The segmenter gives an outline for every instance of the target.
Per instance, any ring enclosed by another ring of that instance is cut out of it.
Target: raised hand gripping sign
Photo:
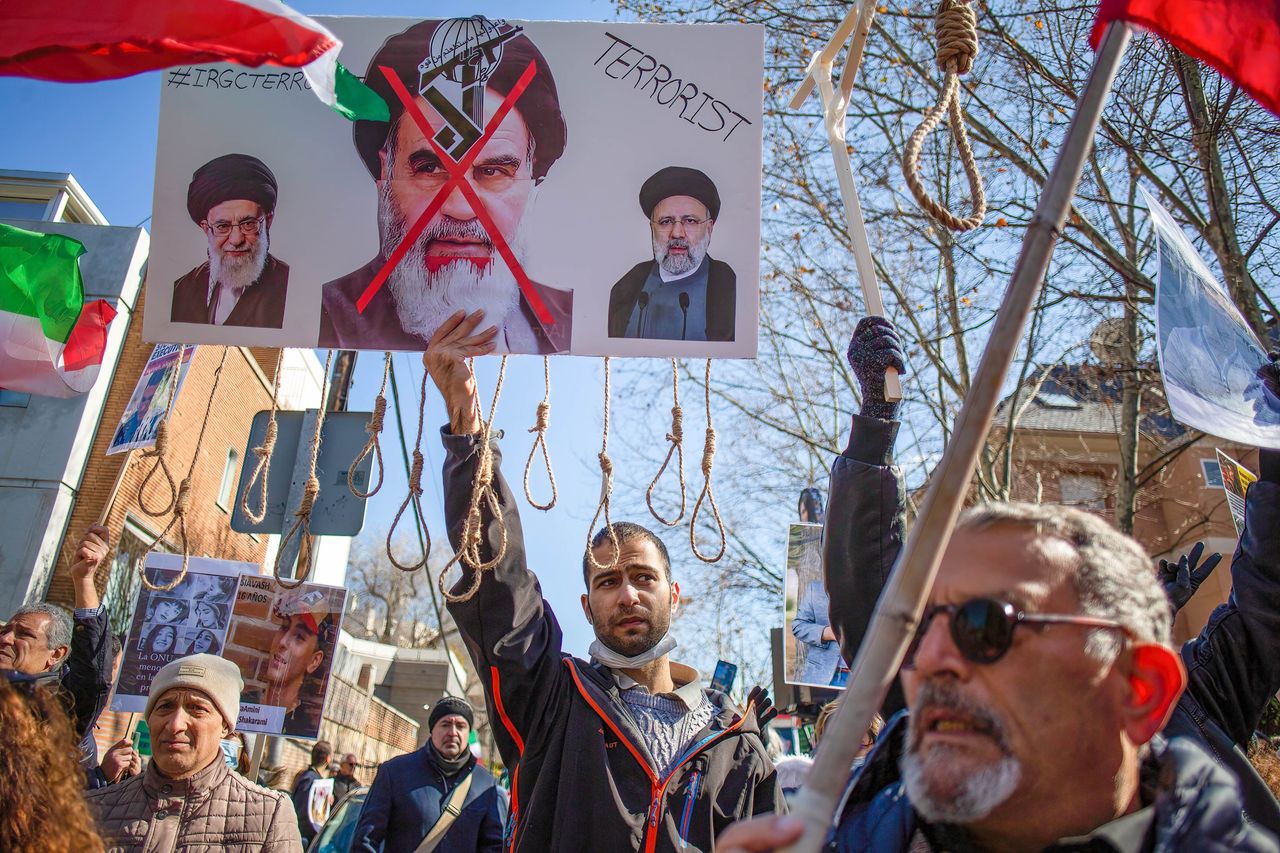
[[[337,18],[324,21],[344,42],[342,61],[386,102],[391,119],[348,122],[318,105],[300,80],[224,64],[171,69],[164,75],[145,337],[167,342],[420,351],[440,323],[458,309],[486,311],[486,324],[499,326],[499,352],[678,357],[753,357],[757,341],[762,137],[763,32],[755,26],[500,21],[478,17],[444,20]]]

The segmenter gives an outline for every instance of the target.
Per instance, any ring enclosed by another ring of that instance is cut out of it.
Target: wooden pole
[[[823,50],[812,57],[806,77],[790,104],[797,109],[816,83],[820,94],[829,144],[845,212],[848,237],[854,257],[867,314],[884,316],[885,312],[875,275],[875,269],[846,139],[847,107],[875,10],[874,0],[858,0]],[[887,401],[894,402],[902,400],[902,389],[897,369],[886,368],[884,393]],[[840,47],[852,37],[845,65],[841,72],[838,93],[833,82],[833,64]]]
[[[251,755],[250,780],[256,783],[259,777],[264,752],[268,735],[258,732],[255,736],[255,740]]]
[[[792,811],[806,823],[805,835],[786,853],[817,853],[825,843],[852,764],[865,732],[898,670],[919,621],[941,559],[966,496],[1009,369],[1066,217],[1106,99],[1130,36],[1128,25],[1114,22],[1108,28],[1056,162],[1025,235],[1020,256],[950,442],[936,471],[899,561],[881,595],[851,671],[845,696],[829,725],[814,764]]]

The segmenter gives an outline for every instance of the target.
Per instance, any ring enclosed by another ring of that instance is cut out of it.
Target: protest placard
[[[308,818],[315,831],[321,829],[329,817],[334,798],[334,778],[318,779],[312,781],[308,797]]]
[[[245,684],[237,730],[279,734],[302,739],[317,739],[345,605],[346,589],[309,583],[292,590],[281,588],[271,576],[243,575],[236,593],[224,655],[240,667]]]
[[[762,143],[763,29],[755,26],[503,21],[476,17],[441,21],[389,18],[317,18],[343,40],[342,60],[389,105],[390,121],[348,121],[319,106],[300,73],[215,64],[169,69],[163,79],[144,336],[153,341],[420,351],[442,320],[460,308],[486,310],[485,324],[499,325],[499,352],[752,357],[757,339]]]
[[[1257,476],[1218,448],[1217,453],[1222,483],[1238,538],[1243,535],[1245,520],[1245,498],[1248,487],[1257,480]]]
[[[154,447],[158,425],[180,392],[196,347],[170,344],[158,344],[149,358],[122,415],[105,455],[110,455],[136,449],[145,449]]]
[[[1201,431],[1241,444],[1280,449],[1280,400],[1266,388],[1256,372],[1268,362],[1267,353],[1221,284],[1216,279],[1170,214],[1143,190],[1157,240],[1159,263],[1156,297],[1157,350],[1167,399],[1175,419]]]
[[[257,566],[247,563],[190,557],[186,578],[171,591],[145,590],[139,595],[123,654],[119,681],[111,708],[117,711],[144,712],[152,678],[166,664],[178,658],[199,653],[222,654],[237,584],[237,576],[244,572],[256,572]],[[144,570],[154,585],[171,583],[181,571],[182,557],[178,555],[153,553],[147,555]]]
[[[829,616],[829,600],[822,569],[822,524],[794,523],[788,526],[786,563],[784,577],[784,681],[789,684],[813,686],[827,688],[843,688],[849,672],[842,661],[838,641],[826,637],[830,633]]]

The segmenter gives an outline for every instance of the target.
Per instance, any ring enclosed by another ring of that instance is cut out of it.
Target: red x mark
[[[484,205],[466,178],[467,173],[479,153],[536,74],[536,64],[531,62],[488,123],[482,136],[459,161],[455,161],[434,141],[434,130],[392,68],[383,66],[379,67],[405,108],[407,114],[413,119],[432,147],[449,175],[449,179],[428,205],[356,302],[360,314],[384,284],[394,268],[399,264],[456,187],[461,191],[492,242],[516,279],[524,297],[539,320],[546,325],[554,325],[554,320]]]

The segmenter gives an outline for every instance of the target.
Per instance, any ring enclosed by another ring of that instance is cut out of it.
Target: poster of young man
[[[186,577],[171,591],[142,589],[138,597],[128,637],[124,647],[119,682],[111,708],[116,711],[140,712],[144,710],[152,678],[159,669],[174,659],[203,652],[220,654],[226,635],[239,575],[243,572],[256,572],[258,567],[249,563],[190,557]],[[179,577],[182,559],[180,555],[152,553],[147,556],[144,568],[148,579],[156,586],[166,585]]]
[[[443,20],[338,17],[317,19],[343,40],[342,61],[386,103],[390,119],[349,121],[318,104],[298,72],[219,65],[177,67],[164,71],[144,336],[152,341],[421,351],[441,323],[457,311],[483,310],[497,352],[602,355],[753,357],[757,346],[762,140],[763,28],[746,25],[507,21],[476,16]]]
[[[841,658],[839,646],[829,622],[829,600],[822,571],[821,525],[796,523],[788,526],[787,555],[784,582],[784,629],[785,682],[791,684],[843,689],[847,681],[848,670]]]
[[[1156,294],[1157,348],[1165,390],[1172,413],[1179,422],[1227,440],[1247,445],[1280,449],[1280,396],[1267,386],[1259,372],[1263,366],[1270,364],[1267,353],[1229,296],[1170,215],[1158,202],[1143,190],[1157,241],[1159,264]]]
[[[238,730],[280,734],[303,739],[317,739],[345,603],[346,589],[307,583],[289,591],[279,586],[270,576],[243,575],[235,597],[225,655],[240,666],[244,682]]]
[[[148,449],[154,446],[158,425],[170,407],[170,402],[179,394],[196,347],[170,344],[158,344],[149,358],[126,406],[106,454],[110,455],[136,449]]]

